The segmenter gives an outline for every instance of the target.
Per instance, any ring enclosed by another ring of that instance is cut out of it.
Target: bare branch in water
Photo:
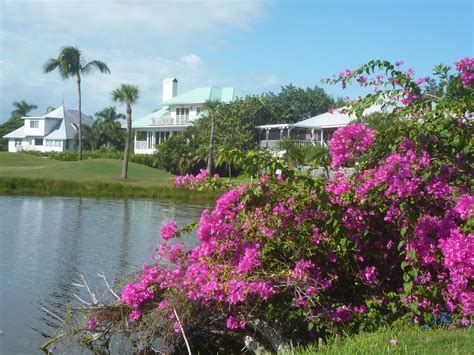
[[[115,296],[118,301],[120,298],[114,291],[108,282],[105,276],[106,275],[96,274],[103,279],[107,287],[103,294],[104,296],[106,292],[109,291]]]
[[[43,310],[58,320],[65,324],[66,324],[65,320],[64,320],[55,314],[44,307],[41,307],[42,311]]]
[[[183,336],[184,340],[185,341],[188,352],[189,355],[193,355],[192,354],[189,343],[187,339],[183,328],[177,313],[175,308],[173,306],[173,311],[178,323],[180,327],[181,332]]]

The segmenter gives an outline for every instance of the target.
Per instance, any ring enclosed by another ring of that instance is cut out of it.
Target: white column
[[[311,141],[314,142],[314,128],[312,128],[311,131]]]
[[[138,131],[134,130],[134,150],[136,150],[136,146],[137,136],[137,132]]]
[[[280,127],[280,140],[282,140],[283,136],[283,134],[284,128]]]
[[[322,145],[324,145],[324,130],[322,127],[320,133],[321,134],[320,139],[321,146]]]

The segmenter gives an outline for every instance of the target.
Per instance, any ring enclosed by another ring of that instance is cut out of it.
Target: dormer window
[[[37,120],[30,120],[30,128],[39,128],[39,121]]]

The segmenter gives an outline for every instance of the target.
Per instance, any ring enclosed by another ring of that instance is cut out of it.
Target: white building
[[[134,152],[137,154],[150,154],[156,151],[156,146],[173,135],[191,125],[196,119],[201,118],[204,102],[216,100],[227,103],[239,98],[243,98],[249,94],[232,87],[200,87],[178,95],[178,82],[176,78],[168,78],[163,81],[163,89],[162,108],[146,116],[132,121],[132,129],[134,136]]]
[[[327,145],[327,142],[331,139],[333,134],[338,128],[343,127],[356,120],[356,116],[345,113],[340,110],[335,110],[332,112],[327,112],[307,119],[293,124],[280,124],[264,125],[256,127],[260,130],[260,149],[267,149],[275,151],[280,151],[280,141],[286,138],[290,139],[300,146],[311,145]],[[364,111],[364,115],[376,112],[381,112],[381,107],[374,105]]]
[[[62,106],[42,116],[32,117],[22,117],[25,125],[2,137],[8,139],[8,152],[18,152],[24,150],[34,150],[44,152],[55,151],[59,152],[72,151],[76,150],[74,139],[79,126],[79,115],[77,110],[73,110],[67,109]],[[92,118],[82,113],[82,125],[91,125],[93,121]]]

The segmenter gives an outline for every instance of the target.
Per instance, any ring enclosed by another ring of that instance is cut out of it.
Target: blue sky
[[[462,57],[473,56],[474,40],[474,9],[471,1],[452,0],[440,1],[415,0],[407,1],[317,1],[281,1],[273,0],[251,1],[130,1],[59,0],[51,1],[0,0],[0,122],[9,118],[12,101],[24,99],[39,106],[32,114],[42,114],[48,106],[59,106],[64,102],[67,107],[76,108],[76,89],[74,80],[62,81],[57,73],[42,74],[42,64],[49,58],[57,56],[59,48],[65,45],[76,45],[84,52],[86,59],[99,59],[105,61],[112,71],[111,75],[95,74],[83,79],[83,111],[91,115],[111,103],[110,92],[122,83],[132,83],[140,86],[142,97],[134,109],[136,119],[160,106],[162,79],[173,75],[179,79],[179,92],[206,85],[234,86],[255,94],[270,91],[278,92],[281,85],[292,83],[297,86],[321,86],[333,96],[357,96],[358,88],[345,89],[320,84],[320,80],[347,68],[353,68],[371,59],[403,60],[421,76],[430,75],[432,67],[438,63],[451,64]]]

